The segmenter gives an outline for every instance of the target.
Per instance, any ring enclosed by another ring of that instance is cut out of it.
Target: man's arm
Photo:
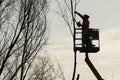
[[[84,19],[83,15],[82,15],[76,11],[74,12],[78,15],[83,19]]]

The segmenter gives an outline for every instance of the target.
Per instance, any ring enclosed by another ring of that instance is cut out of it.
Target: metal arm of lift
[[[88,53],[86,53],[85,56],[86,56],[85,61],[93,73],[97,79],[98,80],[104,80],[98,72],[92,63],[89,58]]]

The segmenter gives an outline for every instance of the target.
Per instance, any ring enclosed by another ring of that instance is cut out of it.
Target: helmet
[[[84,18],[89,18],[89,15],[85,14],[84,13]]]

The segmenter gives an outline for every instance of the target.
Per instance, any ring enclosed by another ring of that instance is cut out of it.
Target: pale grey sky
[[[85,13],[90,15],[90,20],[91,22],[90,27],[99,28],[100,30],[100,39],[101,49],[98,53],[94,54],[90,54],[90,58],[93,63],[97,69],[100,73],[102,77],[106,80],[112,80],[112,76],[113,76],[113,80],[120,80],[120,36],[119,38],[120,32],[120,0],[81,0],[81,1],[77,7],[77,11],[81,12],[83,14]],[[55,13],[56,9],[56,5],[55,0],[51,0],[50,7],[50,11],[48,15],[48,18],[50,26],[50,39],[48,49],[48,53],[57,57],[61,64],[62,64],[66,80],[71,80],[73,68],[73,46],[72,37],[70,33],[68,28],[62,19]],[[78,60],[77,73],[80,73],[80,80],[96,80],[96,79],[84,61],[84,54],[78,53]]]

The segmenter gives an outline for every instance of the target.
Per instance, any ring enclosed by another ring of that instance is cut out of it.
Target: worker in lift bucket
[[[82,26],[82,41],[83,45],[81,46],[86,47],[92,47],[92,45],[89,32],[89,24],[90,24],[89,20],[89,16],[86,14],[82,15],[76,11],[73,13],[75,13],[81,17],[83,21],[82,20],[82,25],[79,20],[79,22],[76,22],[76,23],[78,27]]]

